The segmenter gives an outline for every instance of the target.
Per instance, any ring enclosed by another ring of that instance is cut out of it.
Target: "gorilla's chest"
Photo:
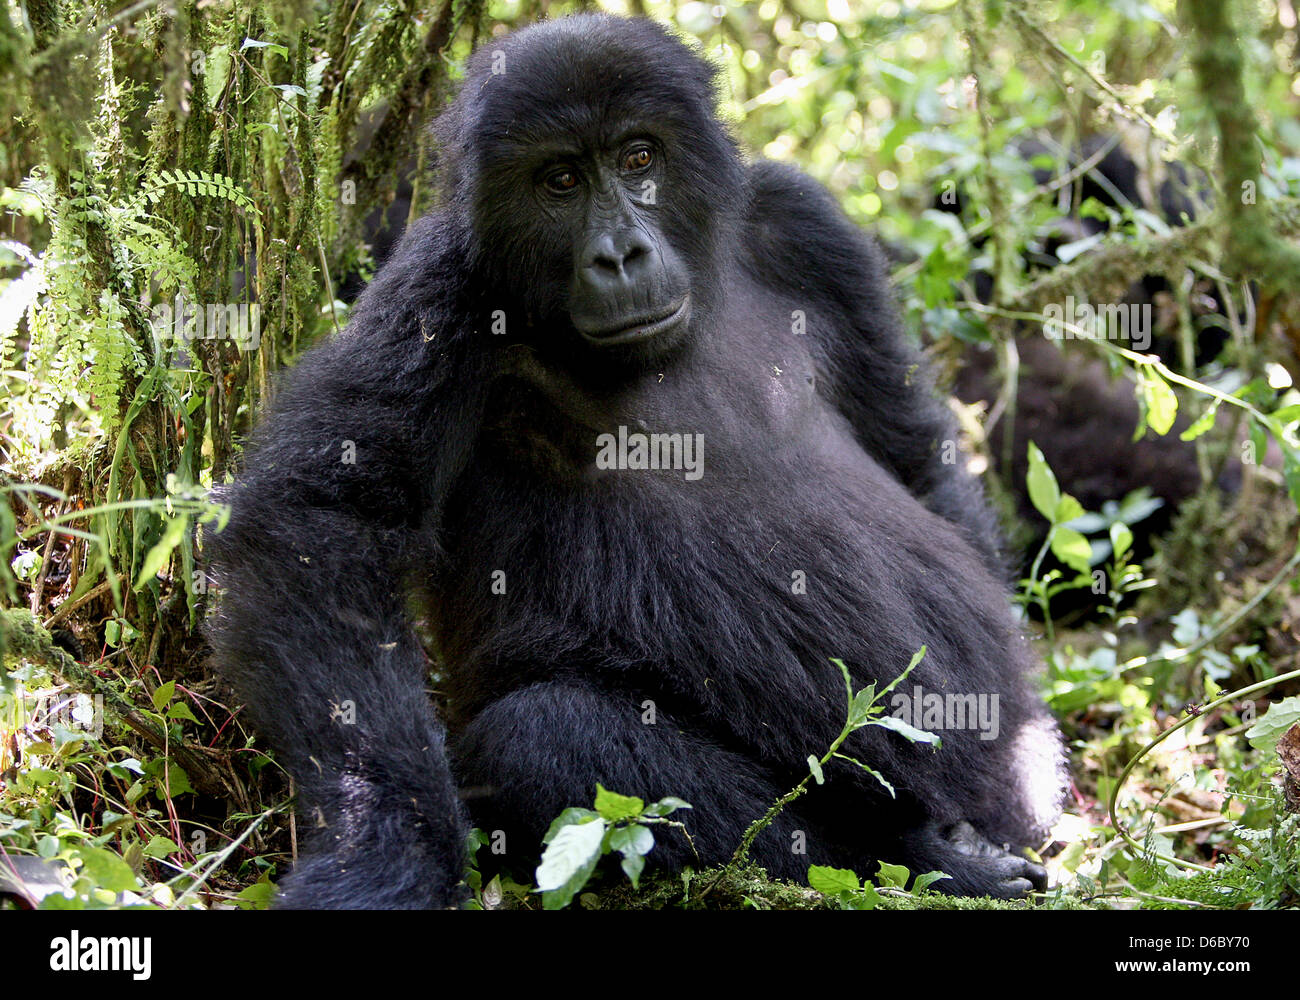
[[[687,349],[686,354],[628,377],[609,381],[578,377],[520,347],[504,351],[500,367],[507,373],[493,396],[484,453],[490,460],[512,468],[541,487],[592,485],[633,476],[625,485],[636,492],[647,478],[660,478],[668,490],[686,482],[697,496],[729,491],[775,463],[795,467],[800,455],[837,454],[845,461],[858,461],[858,447],[848,426],[818,392],[818,378],[801,319],[792,322],[788,305],[772,300],[753,305]]]
[[[694,675],[701,685],[719,658],[786,659],[792,666],[825,648],[843,650],[857,640],[828,634],[854,615],[825,616],[828,599],[870,620],[891,571],[914,556],[911,536],[932,522],[931,538],[951,529],[906,495],[905,491],[861,449],[847,424],[817,392],[813,362],[801,334],[791,332],[789,310],[775,302],[742,318],[705,345],[700,345],[688,363],[649,373],[613,391],[593,392],[526,357],[515,361],[517,375],[493,402],[495,422],[464,479],[445,521],[448,561],[438,589],[449,612],[450,656],[507,661],[581,662],[586,649],[607,667],[622,655],[628,665],[671,660],[684,665],[681,676]],[[707,657],[685,671],[682,651],[664,641],[689,635],[698,646],[691,656]]]

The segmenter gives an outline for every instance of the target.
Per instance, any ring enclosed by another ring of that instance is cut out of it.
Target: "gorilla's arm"
[[[404,611],[405,576],[427,556],[426,534],[415,520],[436,508],[437,466],[455,462],[454,419],[437,411],[457,401],[435,375],[440,361],[419,332],[419,321],[437,319],[437,304],[410,293],[413,261],[377,281],[346,334],[306,356],[290,376],[246,463],[246,472],[227,494],[233,510],[230,523],[206,542],[221,593],[221,611],[212,631],[216,665],[237,689],[251,721],[296,781],[306,855],[284,887],[283,905],[318,907],[450,906],[463,863],[463,814],[447,763],[442,730],[427,695],[427,664]]]
[[[973,546],[1000,575],[1004,569],[996,521],[978,480],[965,469],[963,456],[954,450],[957,434],[954,419],[935,394],[924,358],[907,344],[898,322],[881,253],[873,240],[851,222],[822,186],[793,168],[761,160],[750,168],[751,191],[746,239],[758,277],[783,288],[804,310],[818,368],[820,390],[849,420],[863,446],[931,510],[960,526]],[[945,451],[956,461],[944,463]]]

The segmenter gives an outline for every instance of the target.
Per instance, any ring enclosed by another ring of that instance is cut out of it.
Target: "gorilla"
[[[1063,785],[1061,737],[1033,685],[1034,659],[1010,612],[994,519],[953,448],[957,436],[889,302],[880,254],[818,185],[789,167],[745,160],[715,115],[714,70],[681,42],[649,20],[586,15],[533,26],[483,46],[470,60],[460,94],[437,122],[441,208],[416,223],[357,303],[346,331],[301,358],[248,451],[242,478],[226,490],[230,523],[207,542],[223,600],[212,630],[216,662],[296,783],[305,853],[280,889],[288,907],[447,907],[460,901],[467,821],[505,835],[506,864],[527,871],[549,822],[567,806],[591,804],[596,784],[651,800],[671,794],[692,803],[686,837],[661,835],[649,859],[663,871],[727,860],[748,825],[807,773],[807,755],[825,752],[846,718],[841,657],[858,687],[895,679],[923,644],[929,650],[906,687],[991,704],[995,726],[943,728],[938,751],[875,726],[858,731],[842,748],[893,783],[893,796],[864,770],[841,763],[757,838],[750,856],[775,876],[803,880],[811,862],[871,871],[879,859],[949,874],[949,893],[1014,897],[1045,883],[1045,872],[1016,851],[1041,839],[1057,814]],[[447,677],[443,718],[432,707],[428,654]]]

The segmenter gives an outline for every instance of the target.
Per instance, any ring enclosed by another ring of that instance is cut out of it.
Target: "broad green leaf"
[[[176,852],[182,849],[175,842],[162,835],[156,835],[143,847],[143,852],[146,857],[157,859]]]
[[[1273,750],[1281,736],[1293,725],[1300,722],[1300,696],[1292,696],[1271,704],[1265,712],[1246,733],[1247,738],[1251,745],[1257,749],[1268,752]]]
[[[648,827],[639,823],[633,823],[625,826],[618,827],[611,831],[609,841],[610,849],[618,852],[626,857],[646,855],[653,848],[655,843],[653,833]]]
[[[613,823],[642,816],[646,804],[640,798],[618,794],[607,790],[598,783],[595,801],[595,809],[606,822]]]
[[[933,871],[917,876],[913,888],[913,893],[918,893],[927,888],[935,882],[940,880],[951,879],[952,877],[940,871]]]
[[[98,887],[114,892],[131,891],[136,892],[140,891],[140,887],[129,864],[119,856],[107,850],[83,845],[76,852],[82,863],[81,874],[85,874]]]
[[[550,844],[562,828],[571,825],[584,823],[600,818],[598,814],[592,810],[578,807],[569,807],[564,810],[551,824],[543,840],[544,844]]]
[[[874,877],[875,882],[882,887],[890,886],[905,889],[910,876],[910,870],[905,866],[890,864],[880,861],[878,873]]]
[[[152,694],[152,702],[155,710],[161,711],[164,706],[168,704],[174,695],[175,681],[168,681],[158,687]]]
[[[544,909],[560,909],[566,906],[589,879],[599,860],[606,829],[605,823],[598,818],[586,823],[572,824],[562,827],[545,850],[535,874],[536,889],[544,894]]]
[[[1050,547],[1056,558],[1078,572],[1085,573],[1089,570],[1091,564],[1092,548],[1086,537],[1070,529],[1058,526],[1052,530]]]
[[[639,888],[639,878],[644,868],[645,860],[643,856],[635,854],[628,856],[624,856],[620,863],[622,869],[631,881],[634,888]]]
[[[1163,436],[1171,429],[1176,418],[1178,406],[1177,397],[1166,381],[1155,371],[1143,366],[1138,369],[1141,380],[1141,390],[1146,420],[1150,427],[1158,434]]]
[[[862,886],[861,891],[851,894],[846,894],[840,897],[841,904],[849,909],[857,911],[867,911],[875,909],[882,902],[882,897],[873,885],[867,883]]]
[[[1300,403],[1295,403],[1284,406],[1275,411],[1270,415],[1273,420],[1282,426],[1285,427],[1300,420]],[[1217,407],[1217,400],[1215,404]]]
[[[851,870],[814,865],[809,867],[808,876],[808,884],[815,890],[824,894],[835,896],[842,892],[850,892],[857,891],[861,886],[861,879]]]
[[[274,895],[275,887],[265,876],[262,880],[247,887],[236,895],[236,904],[240,909],[249,910],[262,910],[269,909]]]
[[[857,729],[868,723],[874,715],[880,714],[882,709],[875,705],[876,696],[875,696],[874,685],[859,691],[854,697],[850,705],[847,721],[850,729]]]
[[[180,718],[198,724],[199,720],[195,717],[187,704],[183,702],[177,702],[170,706],[166,714],[167,719],[175,719]]]
[[[1028,446],[1028,469],[1026,479],[1026,484],[1030,499],[1034,506],[1043,517],[1052,522],[1060,500],[1060,490],[1056,478],[1047,463],[1041,450],[1031,441]]]
[[[1079,501],[1070,494],[1062,494],[1056,508],[1055,515],[1052,519],[1054,523],[1063,525],[1069,522],[1080,520],[1086,517],[1086,512]],[[1077,530],[1084,530],[1072,525]]]
[[[166,788],[169,795],[173,798],[181,794],[190,793],[195,791],[184,769],[174,762],[169,762],[166,773]],[[160,788],[164,787],[160,779]]]

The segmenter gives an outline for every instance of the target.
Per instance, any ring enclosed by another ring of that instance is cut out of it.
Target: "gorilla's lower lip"
[[[670,329],[685,319],[689,315],[690,297],[688,293],[673,307],[666,313],[660,315],[641,318],[613,329],[598,331],[579,330],[583,337],[589,342],[602,345],[629,344],[652,338]]]

